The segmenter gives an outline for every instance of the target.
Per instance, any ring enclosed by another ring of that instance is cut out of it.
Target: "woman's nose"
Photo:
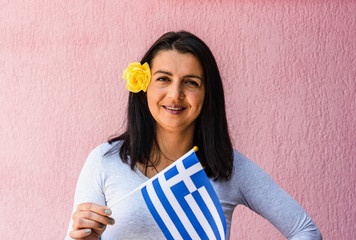
[[[169,98],[178,99],[183,99],[184,97],[184,93],[182,87],[180,83],[172,83],[169,87],[168,92],[168,96]]]

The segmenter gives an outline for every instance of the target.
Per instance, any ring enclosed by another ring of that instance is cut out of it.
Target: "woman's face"
[[[163,50],[158,52],[151,62],[151,70],[152,78],[147,90],[147,98],[149,110],[157,123],[157,127],[169,131],[181,131],[194,130],[195,121],[201,111],[203,104],[205,92],[203,77],[203,70],[201,65],[197,58],[192,54],[188,53],[183,54],[175,50]]]

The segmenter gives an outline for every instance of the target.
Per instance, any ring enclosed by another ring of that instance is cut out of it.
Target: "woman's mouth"
[[[186,109],[186,107],[178,105],[163,105],[163,107],[167,112],[171,114],[176,115],[180,113]]]

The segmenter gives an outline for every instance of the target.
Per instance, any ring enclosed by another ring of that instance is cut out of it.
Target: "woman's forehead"
[[[203,75],[203,70],[201,65],[197,57],[191,53],[182,53],[176,50],[160,50],[151,61],[151,69],[153,75],[157,71],[168,71],[187,72],[196,74]]]

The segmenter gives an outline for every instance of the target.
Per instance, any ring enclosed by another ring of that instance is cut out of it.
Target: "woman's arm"
[[[99,147],[91,152],[82,169],[78,180],[75,193],[72,217],[68,227],[66,240],[87,237],[84,239],[98,239],[103,232],[108,224],[112,225],[114,222],[113,218],[108,217],[111,213],[110,209],[106,205],[104,193],[102,192],[103,176],[101,165],[101,152]]]
[[[288,239],[297,240],[322,239],[321,233],[310,217],[302,207],[269,176],[269,175],[253,162],[242,156],[236,167],[237,169],[237,175],[239,180],[240,202],[266,219],[270,222]]]

